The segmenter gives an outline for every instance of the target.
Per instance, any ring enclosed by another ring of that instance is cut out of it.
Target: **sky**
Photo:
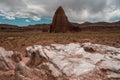
[[[120,20],[120,0],[0,0],[0,24],[9,24],[21,26],[24,26],[38,24],[50,24],[52,21],[53,16],[56,10],[59,6],[61,6],[63,7],[70,22],[82,23],[85,22],[115,22]]]

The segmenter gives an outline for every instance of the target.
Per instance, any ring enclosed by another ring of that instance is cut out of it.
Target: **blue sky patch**
[[[51,19],[47,18],[41,18],[41,19],[36,21],[36,20],[31,19],[33,18],[16,18],[12,20],[10,20],[4,17],[5,16],[0,16],[0,23],[4,24],[8,24],[21,26],[25,26],[37,24],[50,24],[51,23]]]

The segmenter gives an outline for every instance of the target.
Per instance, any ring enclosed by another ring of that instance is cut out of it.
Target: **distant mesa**
[[[68,20],[68,19],[64,11],[64,9],[60,6],[56,11],[53,18],[52,24],[50,26],[50,32],[56,33],[61,32],[70,32],[68,31],[73,32],[74,30],[74,32],[78,31],[76,32],[80,31],[80,28],[78,27],[73,26]]]

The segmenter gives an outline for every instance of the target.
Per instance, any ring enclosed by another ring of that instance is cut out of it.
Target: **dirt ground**
[[[55,43],[67,44],[68,43],[77,42],[81,43],[91,41],[89,42],[95,43],[107,45],[116,47],[120,47],[120,31],[114,31],[98,32],[92,32],[86,31],[88,32],[71,33],[51,33],[37,32],[39,31],[35,32],[30,32],[30,31],[28,32],[0,32],[0,46],[5,48],[6,49],[11,50],[15,50],[19,51],[24,54],[25,53],[25,49],[27,46],[36,45],[34,44],[39,45],[47,45]]]

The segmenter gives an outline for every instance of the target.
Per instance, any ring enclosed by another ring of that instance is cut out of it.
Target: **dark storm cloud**
[[[52,18],[53,15],[58,6],[63,6],[63,9],[64,7],[66,13],[69,17],[69,18],[72,22],[73,20],[78,22],[91,21],[95,22],[100,21],[109,21],[110,19],[115,17],[119,15],[120,5],[120,0],[0,0],[0,10],[5,10],[11,12],[12,16],[15,17],[13,16],[22,17],[32,17],[30,18],[37,17],[41,17]],[[9,15],[6,12],[7,16]]]
[[[65,1],[61,2],[61,6],[62,5],[69,9],[69,8],[75,10],[75,11],[79,11],[83,9],[87,9],[92,12],[95,13],[96,13],[103,10],[105,8],[106,4],[106,0],[75,0],[77,1],[72,0],[71,1],[67,1],[63,2]]]
[[[117,7],[120,7],[120,0],[112,0],[111,4],[112,4]]]
[[[13,10],[13,11],[15,10],[19,10],[24,8],[25,6],[26,8],[26,4],[21,0],[0,0],[0,9],[7,10]]]
[[[107,1],[105,0],[52,0],[54,1],[49,0],[45,1],[47,0],[39,0],[41,1],[33,0],[29,0],[29,2],[30,2],[34,5],[40,5],[44,6],[44,8],[46,11],[47,12],[43,14],[43,16],[52,17],[57,7],[61,5],[65,9],[66,13],[70,11],[69,10],[75,11],[77,13],[81,12],[81,10],[86,9],[91,13],[97,13],[103,10],[104,10],[104,9],[106,6]]]
[[[39,1],[35,0],[31,0],[32,3],[38,5],[44,5],[47,10],[49,11],[49,9],[53,11],[54,10],[59,6],[61,5],[62,6],[67,10],[67,9],[71,9],[77,11],[79,11],[83,9],[87,9],[92,12],[94,13],[95,12],[96,13],[103,10],[106,6],[107,0],[55,0],[57,1],[53,0],[55,1],[48,0],[50,1],[42,0]]]

